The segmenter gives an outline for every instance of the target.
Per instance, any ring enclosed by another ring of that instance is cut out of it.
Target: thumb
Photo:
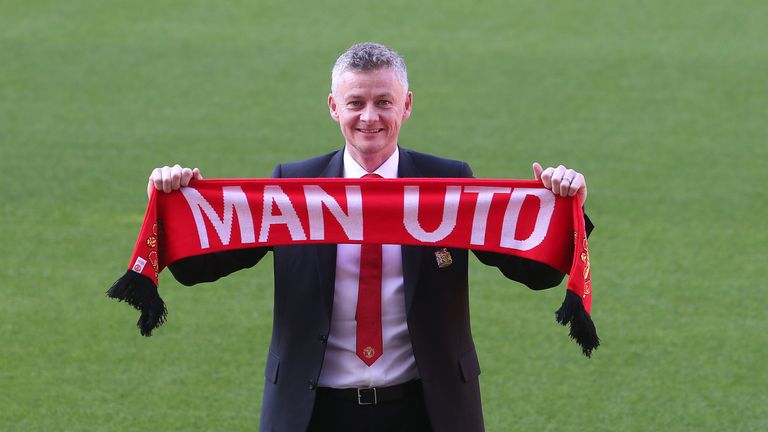
[[[534,174],[536,180],[541,180],[541,175],[543,171],[542,166],[537,162],[533,162],[532,167]]]

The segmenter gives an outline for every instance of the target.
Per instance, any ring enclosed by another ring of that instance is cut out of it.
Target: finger
[[[587,197],[587,185],[585,177],[581,174],[579,174],[580,180],[579,178],[580,185],[577,194],[579,197],[581,201],[581,202],[583,206],[586,201]]]
[[[541,176],[541,180],[546,188],[551,190],[552,186],[552,177],[554,172],[554,168],[550,167],[548,167],[542,172]]]
[[[560,193],[560,189],[563,178],[564,172],[565,174],[566,169],[563,165],[559,165],[554,171],[552,175],[552,182],[550,190],[557,195],[561,194]]]
[[[162,173],[160,168],[155,168],[151,173],[149,178],[149,182],[152,186],[153,187],[158,190],[162,190]],[[149,184],[148,187],[149,189]]]
[[[179,189],[181,181],[181,178],[182,168],[180,165],[176,164],[171,169],[171,190],[175,190]]]
[[[541,175],[543,170],[541,165],[537,162],[533,162],[532,168],[534,173],[535,179],[537,180],[541,180]]]
[[[575,175],[573,180],[568,191],[568,196],[573,196],[578,193],[580,189],[585,188],[585,183],[584,176],[577,172]]]
[[[199,169],[200,168],[194,168],[193,171],[193,178],[197,180],[202,180],[203,178],[203,177]]]
[[[560,196],[569,196],[571,187],[574,180],[576,176],[576,172],[571,169],[566,169],[560,186]]]
[[[171,168],[167,166],[161,167],[162,184],[162,188],[163,192],[167,193],[171,192],[172,188],[171,189],[172,184],[171,175]]]
[[[189,183],[190,179],[194,176],[193,175],[192,169],[186,168],[182,168],[180,182],[180,186],[182,187],[186,187]]]

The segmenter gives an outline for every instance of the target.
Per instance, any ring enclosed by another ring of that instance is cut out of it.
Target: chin
[[[361,151],[367,152],[372,151],[376,151],[386,147],[386,143],[380,137],[362,136],[357,136],[353,142],[354,146]]]

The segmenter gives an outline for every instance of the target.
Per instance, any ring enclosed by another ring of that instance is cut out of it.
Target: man
[[[275,287],[273,331],[266,367],[261,430],[290,431],[412,431],[483,431],[483,423],[478,380],[480,369],[470,330],[468,295],[468,251],[449,249],[452,265],[439,267],[436,262],[436,248],[414,246],[338,245],[273,246]],[[345,140],[344,149],[304,161],[277,165],[273,177],[336,177],[357,178],[372,174],[382,177],[472,177],[469,165],[398,147],[400,125],[412,114],[413,94],[409,91],[405,64],[399,55],[383,45],[366,43],[355,45],[339,57],[332,71],[332,91],[327,100],[331,116],[339,125]],[[255,265],[268,251],[266,247],[187,258],[169,267],[177,279],[187,285],[215,280],[234,271]],[[557,286],[565,275],[545,265],[509,255],[474,252],[483,263],[498,267],[504,275],[535,290]],[[544,169],[534,162],[534,175],[556,194],[587,198],[585,176],[564,166]],[[203,179],[199,170],[173,166],[154,169],[147,185],[167,192],[188,184],[192,178]],[[369,302],[371,262],[378,268],[373,271],[380,323],[371,334],[360,324],[361,304]],[[360,343],[362,339],[372,337],[381,342]]]

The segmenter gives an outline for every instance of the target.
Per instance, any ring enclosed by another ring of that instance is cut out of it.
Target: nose
[[[364,122],[375,122],[378,118],[378,114],[375,107],[371,104],[367,104],[361,113],[360,119]]]

